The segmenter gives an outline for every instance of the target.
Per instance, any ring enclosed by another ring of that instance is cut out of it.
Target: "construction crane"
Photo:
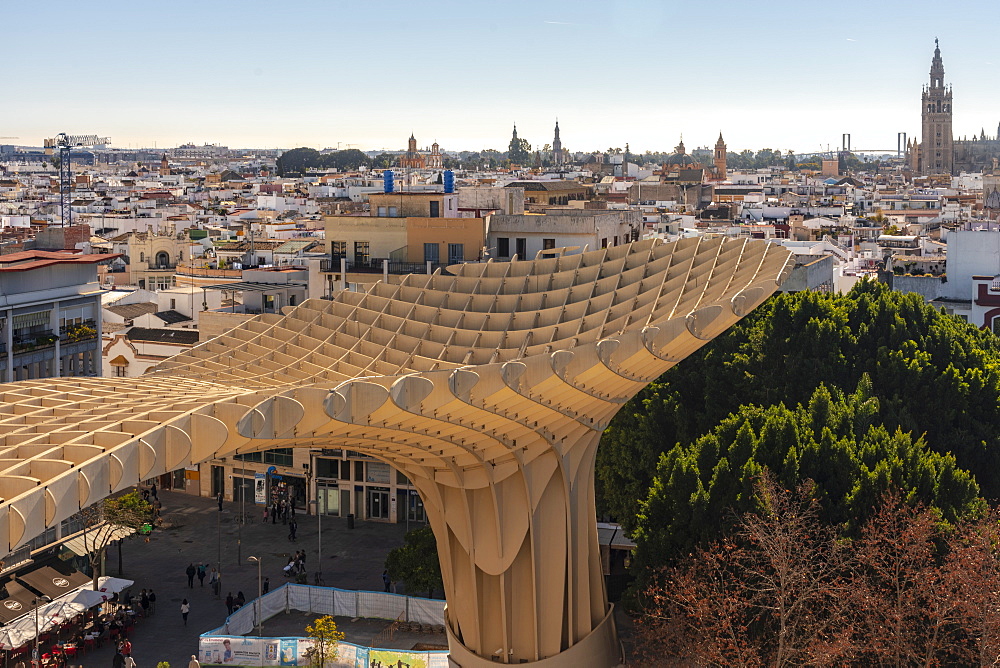
[[[60,210],[62,227],[72,226],[72,210],[71,206],[72,192],[71,150],[72,146],[71,136],[61,133],[55,137],[55,144],[59,149]],[[48,139],[45,144],[48,148]]]
[[[66,227],[72,225],[72,211],[71,207],[72,191],[71,149],[75,147],[94,147],[105,146],[110,143],[110,138],[93,135],[68,135],[64,133],[60,133],[54,137],[44,139],[44,146],[46,153],[50,155],[58,148],[60,160],[59,165],[61,226]]]

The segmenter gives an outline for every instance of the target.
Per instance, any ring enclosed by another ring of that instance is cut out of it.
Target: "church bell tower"
[[[951,88],[944,85],[944,68],[937,39],[935,39],[935,49],[930,72],[930,84],[923,89],[922,102],[922,129],[920,153],[920,172],[924,174],[951,174],[953,170],[952,97]]]

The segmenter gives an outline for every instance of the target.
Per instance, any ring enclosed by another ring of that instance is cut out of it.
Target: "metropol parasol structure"
[[[341,291],[331,300],[309,300],[280,314],[263,314],[160,364],[141,378],[57,378],[0,384],[0,549],[13,550],[82,508],[150,477],[213,458],[278,447],[342,447],[369,454],[403,471],[421,493],[438,546],[447,601],[447,630],[452,664],[466,668],[515,662],[551,667],[620,665],[623,657],[604,587],[595,523],[594,470],[599,437],[613,416],[641,388],[719,334],[770,296],[791,271],[790,252],[762,241],[692,238],[670,243],[649,240],[601,250],[522,261],[461,264],[430,275],[409,275],[396,285],[376,283],[362,291]]]

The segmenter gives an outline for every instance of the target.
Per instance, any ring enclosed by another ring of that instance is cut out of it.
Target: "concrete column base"
[[[535,661],[515,663],[536,668],[579,668],[583,666],[590,668],[617,668],[624,665],[624,657],[614,620],[614,605],[609,603],[607,615],[593,631],[579,642],[561,653]],[[500,664],[511,663],[506,657],[484,657],[477,655],[467,648],[453,635],[450,625],[446,624],[445,627],[449,644],[449,668],[492,668]]]

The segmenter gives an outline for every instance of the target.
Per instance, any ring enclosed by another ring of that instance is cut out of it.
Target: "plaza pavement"
[[[190,562],[216,564],[219,552],[219,512],[216,500],[181,493],[160,491],[164,521],[173,527],[153,532],[147,543],[143,538],[128,539],[123,546],[124,576],[135,581],[132,591],[136,596],[142,588],[153,588],[157,595],[157,612],[137,624],[131,637],[137,668],[154,668],[159,661],[168,661],[172,668],[186,668],[190,656],[196,653],[198,635],[221,625],[226,618],[225,595],[231,591],[234,597],[242,590],[248,602],[257,596],[257,566],[246,561],[251,554],[263,558],[262,576],[269,577],[272,590],[289,581],[280,570],[297,548],[306,550],[310,585],[317,565],[317,517],[298,513],[298,542],[288,542],[286,525],[261,522],[261,508],[247,503],[247,510],[256,521],[242,526],[242,549],[237,548],[239,503],[224,502],[221,515],[222,579],[221,597],[217,599],[206,581],[204,588],[195,577],[194,589],[188,589],[185,571]],[[389,550],[402,544],[407,525],[357,521],[354,529],[348,529],[346,519],[324,516],[322,520],[324,584],[347,589],[383,591],[382,566]],[[105,646],[69,663],[75,665],[111,668],[114,651],[108,642]],[[302,628],[312,617],[295,613],[275,619],[275,631],[295,626],[300,618]],[[117,575],[117,547],[108,549],[107,575]],[[191,607],[186,628],[179,612],[181,600],[186,597]],[[363,625],[357,630],[362,637],[348,641],[362,641],[371,630]]]

